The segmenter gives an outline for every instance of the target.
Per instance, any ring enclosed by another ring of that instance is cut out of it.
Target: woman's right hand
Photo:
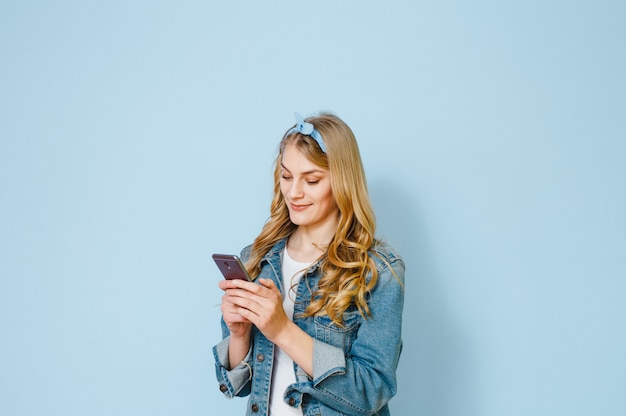
[[[219,282],[219,286],[224,292],[222,298],[221,309],[223,318],[231,334],[231,337],[238,338],[249,337],[252,325],[252,323],[247,319],[240,315],[238,311],[240,308],[232,302],[232,298],[229,294],[229,290],[237,288],[231,280],[223,280]]]
[[[232,281],[226,280],[220,281],[219,286],[224,292],[222,299],[221,309],[224,321],[230,332],[229,355],[229,369],[233,368],[244,359],[250,347],[252,325],[250,321],[243,317],[238,312],[238,307],[232,301],[232,297],[228,291],[234,288]]]

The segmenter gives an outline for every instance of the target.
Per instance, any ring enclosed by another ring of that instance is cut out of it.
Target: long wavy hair
[[[307,119],[321,133],[328,153],[322,151],[315,139],[297,132],[285,135],[281,141],[274,171],[274,195],[270,209],[271,213],[260,234],[255,240],[246,267],[253,278],[257,278],[261,270],[261,260],[278,241],[291,235],[297,227],[290,219],[288,208],[280,189],[281,162],[286,146],[292,144],[317,166],[330,171],[331,190],[339,212],[338,228],[320,260],[321,277],[303,316],[327,315],[336,325],[343,325],[343,315],[353,304],[364,318],[371,315],[367,302],[369,293],[376,284],[378,276],[376,267],[368,253],[375,242],[375,217],[369,198],[363,166],[355,136],[347,124],[333,114],[323,113]]]

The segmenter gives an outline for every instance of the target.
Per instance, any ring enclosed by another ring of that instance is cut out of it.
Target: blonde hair
[[[364,170],[355,136],[347,124],[338,117],[327,112],[307,119],[322,135],[328,153],[322,151],[315,139],[297,132],[288,133],[283,137],[275,163],[274,178],[274,195],[270,209],[271,213],[259,236],[255,239],[246,267],[253,278],[258,277],[261,269],[260,264],[264,256],[278,241],[291,235],[297,226],[290,221],[288,209],[280,189],[281,163],[285,147],[291,143],[311,161],[322,168],[329,169],[332,193],[339,211],[338,227],[321,260],[321,277],[303,316],[327,315],[335,324],[342,325],[344,312],[353,304],[364,317],[371,315],[367,302],[368,294],[376,284],[378,276],[374,262],[368,254],[375,242],[375,216],[369,200]]]

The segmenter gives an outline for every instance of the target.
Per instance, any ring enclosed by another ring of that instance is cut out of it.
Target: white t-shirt
[[[294,364],[292,359],[283,351],[279,348],[275,347],[274,361],[272,379],[270,389],[269,416],[302,416],[302,410],[288,405],[284,400],[284,392],[289,385],[295,383]],[[283,307],[289,319],[293,321],[294,306],[297,288],[297,286],[304,271],[309,268],[312,263],[303,263],[295,261],[289,256],[285,247],[282,259],[283,291]]]

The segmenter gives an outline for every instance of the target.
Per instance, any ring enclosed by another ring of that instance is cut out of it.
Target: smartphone
[[[231,280],[234,279],[240,279],[250,281],[252,281],[239,257],[235,255],[217,254],[213,254],[212,257],[218,267],[223,275],[225,279]]]

